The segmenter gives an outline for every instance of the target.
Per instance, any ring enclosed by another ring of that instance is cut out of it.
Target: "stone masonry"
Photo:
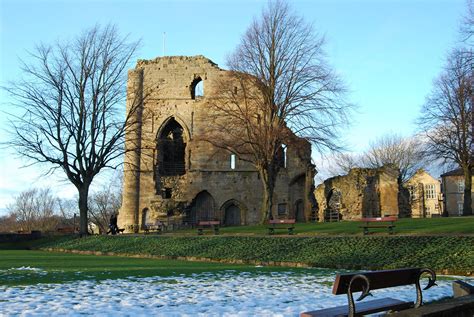
[[[365,217],[377,217],[388,215],[403,216],[403,210],[407,209],[399,203],[399,173],[397,169],[386,166],[378,169],[360,168],[351,169],[347,175],[333,177],[326,180],[316,188],[315,193],[316,198],[319,209],[319,221],[329,220],[331,214],[336,214],[338,219],[347,220],[355,220]]]
[[[208,142],[198,140],[206,126],[213,123],[208,121],[209,103],[218,80],[227,72],[208,59],[202,56],[187,57],[173,56],[138,61],[135,69],[129,71],[127,90],[127,110],[136,100],[140,100],[140,109],[134,114],[139,125],[125,136],[127,152],[125,158],[123,195],[123,202],[119,217],[119,226],[131,231],[140,230],[146,224],[152,224],[159,220],[169,225],[194,225],[197,221],[216,219],[225,225],[255,224],[261,219],[262,183],[254,167],[223,150],[217,150]],[[311,148],[308,142],[303,152],[288,145],[286,153],[286,166],[279,173],[275,191],[273,216],[283,218],[294,217],[301,221],[309,220],[312,206],[314,167],[311,163]]]

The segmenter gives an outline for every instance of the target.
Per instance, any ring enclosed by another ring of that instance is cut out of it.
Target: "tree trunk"
[[[464,185],[465,183],[464,190],[463,212],[463,216],[467,216],[472,215],[472,192],[471,194],[472,186],[472,176],[471,167],[469,166],[465,168],[463,168],[464,172]]]
[[[89,188],[90,184],[83,184],[82,187],[78,188],[79,196],[79,201],[78,203],[80,215],[80,237],[88,235],[88,196]]]
[[[263,197],[261,213],[262,214],[260,222],[261,224],[265,224],[272,216],[273,204],[273,198],[276,179],[276,175],[274,175],[271,171],[264,169],[259,171],[263,186]]]

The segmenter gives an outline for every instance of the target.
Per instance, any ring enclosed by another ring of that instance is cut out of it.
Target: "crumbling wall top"
[[[212,67],[219,68],[218,65],[211,60],[202,55],[195,56],[171,56],[157,57],[153,59],[148,60],[140,59],[137,62],[136,69],[148,65],[155,64],[159,65],[160,64],[194,64],[192,65],[201,64],[208,64]]]

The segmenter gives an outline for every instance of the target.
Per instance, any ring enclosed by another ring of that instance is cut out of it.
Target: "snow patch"
[[[0,286],[0,310],[3,316],[48,316],[52,314],[64,316],[79,316],[83,315],[100,316],[219,316],[297,316],[303,311],[319,309],[346,304],[346,296],[335,296],[330,293],[335,273],[321,270],[306,270],[302,272],[242,273],[231,271],[162,277],[131,278],[115,280],[95,281],[80,281],[64,284],[41,284],[29,286],[15,287]],[[374,299],[389,296],[395,296],[402,300],[416,300],[415,286],[407,286],[373,291]],[[423,292],[425,301],[435,300],[452,295],[451,280],[440,280],[437,286]]]

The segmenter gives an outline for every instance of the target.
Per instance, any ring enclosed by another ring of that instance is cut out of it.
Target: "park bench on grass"
[[[341,306],[314,311],[300,313],[300,317],[345,316],[359,316],[386,311],[399,311],[413,307],[417,308],[422,305],[422,290],[420,284],[420,278],[422,274],[426,273],[430,274],[428,283],[424,289],[425,290],[435,285],[436,275],[431,269],[410,268],[406,269],[401,269],[367,272],[344,274],[337,274],[332,291],[333,295],[347,294],[348,298],[348,305]],[[372,294],[369,292],[373,290],[406,285],[410,285],[415,283],[417,296],[415,303],[408,301],[404,301],[392,298],[382,298],[355,305],[352,292],[363,292],[357,300],[357,302]]]
[[[79,231],[78,228],[70,227],[58,227],[57,230],[58,233],[66,234],[70,234],[75,233]]]
[[[286,229],[288,230],[288,234],[290,235],[294,234],[295,220],[296,219],[276,219],[274,220],[269,220],[268,225],[268,234],[271,235],[275,233],[275,230],[280,229]]]
[[[145,234],[151,233],[154,232],[158,234],[161,234],[163,230],[163,224],[160,222],[155,223],[157,224],[145,224],[144,226],[144,230]]]
[[[362,227],[364,231],[364,235],[370,234],[369,233],[369,229],[372,228],[387,228],[389,233],[389,234],[393,234],[393,229],[395,226],[394,222],[398,220],[398,217],[394,216],[387,216],[387,217],[365,218],[361,218],[363,219],[359,220],[365,224],[359,226],[361,229]]]
[[[203,230],[208,229],[212,229],[215,235],[219,235],[219,231],[220,221],[199,221],[198,224],[197,228],[198,230],[198,235],[203,235]]]

